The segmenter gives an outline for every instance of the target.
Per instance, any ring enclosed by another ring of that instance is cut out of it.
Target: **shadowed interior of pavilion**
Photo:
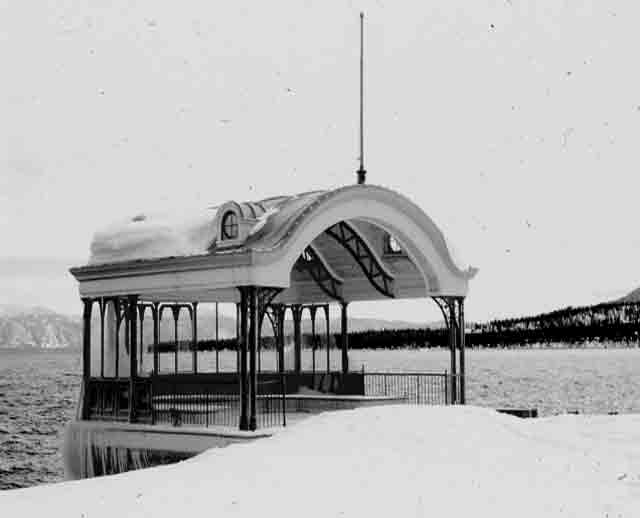
[[[79,419],[212,426],[239,426],[242,431],[286,423],[287,413],[401,402],[424,404],[464,404],[465,400],[464,301],[474,268],[463,269],[455,263],[443,234],[421,209],[396,192],[370,185],[359,185],[244,203],[232,202],[174,219],[141,214],[95,234],[89,264],[70,270],[79,282],[84,307],[83,380]],[[348,312],[350,302],[397,298],[430,298],[440,307],[449,333],[450,367],[441,373],[394,373],[354,371],[349,369]],[[201,303],[235,303],[237,344],[234,372],[200,372],[198,348],[198,310]],[[340,307],[339,369],[330,369],[329,304]],[[160,323],[168,318],[174,322],[173,349],[173,370],[160,369],[160,346],[171,339],[160,335]],[[267,370],[260,365],[261,331],[267,324],[273,330],[275,369]],[[302,369],[302,320],[305,313],[310,320],[314,363],[310,372]],[[178,320],[187,315],[191,323],[190,351],[178,350]],[[288,313],[293,321],[293,366],[285,363],[285,320]],[[144,327],[153,328],[152,365],[142,365]],[[316,347],[325,335],[325,369],[315,368]],[[319,330],[318,318],[326,324]]]

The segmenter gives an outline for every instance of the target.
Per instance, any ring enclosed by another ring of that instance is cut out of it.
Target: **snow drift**
[[[312,417],[267,439],[210,451],[178,464],[100,478],[0,493],[0,508],[5,516],[96,517],[152,516],[156,518],[183,516],[255,516],[306,517],[354,516],[373,517],[435,516],[546,517],[631,517],[640,515],[640,415],[612,416],[563,416],[534,420],[523,420],[476,407],[433,407],[393,406],[327,413]]]

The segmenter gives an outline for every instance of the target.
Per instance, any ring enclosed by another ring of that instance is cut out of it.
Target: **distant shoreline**
[[[480,346],[466,347],[466,351],[510,351],[561,350],[640,350],[640,343],[611,342],[601,344],[597,343],[581,344],[537,344],[492,346],[494,347]],[[76,347],[52,347],[20,346],[0,346],[0,353],[75,353],[80,354],[82,350]],[[435,346],[431,347],[412,347],[364,348],[350,349],[352,351],[421,351],[425,350],[442,351],[449,351],[448,347]],[[262,354],[274,353],[274,349],[262,348]],[[200,350],[200,354],[206,353],[214,354],[216,350]],[[301,348],[306,351],[312,351],[311,347],[305,345]],[[320,347],[316,349],[318,355],[325,349]],[[186,350],[181,350],[180,353],[191,353]],[[330,347],[332,351],[339,350],[335,347]],[[164,352],[161,354],[171,354],[171,352]],[[233,349],[223,349],[228,352]]]

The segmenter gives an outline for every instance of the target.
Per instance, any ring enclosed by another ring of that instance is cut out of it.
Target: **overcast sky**
[[[230,200],[248,200],[354,183],[357,160],[359,9],[366,10],[366,165],[369,182],[397,189],[419,204],[454,241],[465,261],[481,269],[470,290],[466,315],[472,320],[545,311],[562,306],[588,304],[621,296],[640,284],[640,237],[637,214],[640,113],[640,70],[637,64],[639,5],[635,2],[516,1],[342,2],[118,2],[44,2],[0,1],[0,303],[44,304],[62,311],[78,312],[77,287],[65,268],[86,262],[92,232],[111,221],[149,209],[207,206]],[[415,320],[438,316],[424,301],[379,305],[356,304],[354,313]]]

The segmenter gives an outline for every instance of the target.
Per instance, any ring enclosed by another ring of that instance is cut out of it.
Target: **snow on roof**
[[[148,259],[162,257],[196,255],[205,253],[217,236],[215,223],[217,207],[200,210],[184,210],[178,213],[144,213],[115,223],[100,231],[96,232],[91,244],[91,256],[88,264],[98,264],[140,259]]]
[[[240,218],[254,226],[249,230],[247,237],[253,237],[263,229],[271,217],[277,214],[286,205],[295,210],[298,205],[308,203],[324,191],[315,191],[292,196],[277,196],[254,202],[228,202],[220,206],[201,209],[193,209],[170,212],[143,213],[118,221],[95,233],[90,248],[89,265],[114,263],[135,260],[198,255],[209,253],[216,242],[218,231],[218,216],[221,211],[226,212],[227,208],[234,207],[238,209]]]
[[[434,516],[511,518],[637,516],[640,508],[640,415],[598,416],[562,416],[540,419],[520,419],[475,407],[454,406],[446,407],[384,406],[320,414],[276,433],[273,437],[211,450],[182,463],[106,477],[19,490],[0,492],[0,507],[7,516],[44,516],[51,518],[74,516],[109,517],[150,516],[157,518],[212,515],[248,518],[276,515],[280,517],[385,517]]]
[[[259,217],[256,225],[249,231],[249,237],[259,232],[265,225],[270,217],[275,214],[279,211],[279,207],[271,207],[264,213]]]

